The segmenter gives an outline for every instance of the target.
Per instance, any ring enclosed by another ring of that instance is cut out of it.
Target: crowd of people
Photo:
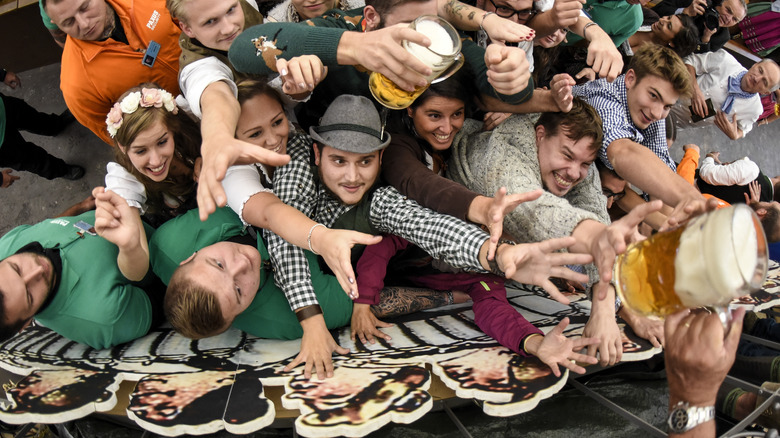
[[[729,141],[749,135],[755,124],[779,113],[773,97],[780,84],[780,67],[769,58],[746,68],[722,47],[749,10],[742,0],[662,0],[650,9],[645,1],[515,0],[366,0],[284,0],[264,16],[255,0],[40,0],[43,22],[63,49],[60,82],[68,113],[43,115],[16,98],[0,97],[0,165],[49,177],[81,178],[85,169],[68,164],[21,138],[19,129],[56,136],[74,118],[113,148],[115,159],[106,166],[105,187],[94,188],[94,210],[83,204],[56,218],[14,229],[0,239],[0,310],[3,338],[11,337],[35,320],[68,338],[101,349],[139,338],[166,320],[184,336],[195,339],[217,335],[232,326],[259,337],[301,340],[300,353],[285,370],[304,364],[304,376],[332,377],[332,353],[349,354],[330,335],[329,329],[351,325],[353,339],[366,344],[388,339],[386,318],[438,306],[471,301],[477,326],[516,354],[537,356],[559,376],[561,366],[579,374],[587,364],[613,365],[622,359],[622,341],[617,314],[640,336],[667,350],[672,407],[699,419],[669,426],[675,434],[708,434],[717,388],[733,360],[742,319],[738,313],[727,334],[713,316],[680,314],[661,323],[622,306],[611,281],[614,259],[633,241],[728,203],[745,202],[758,214],[770,242],[780,241],[780,180],[766,176],[748,159],[722,164],[716,151],[699,163],[700,147],[686,144],[684,161],[675,164],[669,152],[678,129],[713,122]],[[509,279],[541,287],[555,300],[568,305],[567,291],[580,289],[589,293],[593,308],[581,338],[563,336],[568,319],[546,334],[525,320],[507,301],[505,283]],[[431,67],[405,49],[405,45],[431,46],[431,38],[407,25],[424,15],[440,16],[461,32],[463,67],[448,78],[429,85]],[[389,111],[376,103],[369,88],[369,73],[377,71],[405,91],[428,87],[407,109]],[[0,174],[3,188],[16,179],[9,169]],[[16,74],[3,71],[6,86],[18,86]]]

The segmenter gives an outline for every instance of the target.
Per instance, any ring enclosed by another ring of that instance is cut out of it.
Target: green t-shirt
[[[34,316],[37,321],[67,338],[98,349],[106,348],[138,338],[146,334],[151,327],[152,313],[150,300],[143,290],[123,276],[116,263],[118,247],[99,236],[88,233],[79,234],[75,224],[80,221],[94,226],[96,212],[90,211],[78,216],[48,219],[35,225],[23,225],[12,230],[0,239],[0,260],[12,255],[20,248],[32,242],[39,242],[44,248],[58,248],[62,262],[62,269],[59,286],[50,304]],[[147,237],[154,231],[147,227]]]
[[[238,216],[230,208],[220,208],[204,222],[199,221],[198,210],[192,210],[166,222],[155,233],[149,244],[152,267],[155,273],[167,284],[179,264],[196,251],[213,244],[247,234]],[[283,291],[274,284],[273,273],[270,269],[263,268],[258,291],[250,306],[233,321],[232,326],[255,336],[276,339],[294,339],[303,336],[302,329]],[[323,273],[319,266],[317,256],[307,251],[306,255],[309,262],[312,282],[328,328],[338,328],[351,323],[352,303],[334,276]],[[256,245],[265,266],[270,258],[262,238],[258,235]]]

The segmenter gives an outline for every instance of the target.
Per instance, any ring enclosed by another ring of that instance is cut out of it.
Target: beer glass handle
[[[445,70],[435,79],[431,81],[431,84],[435,84],[444,80],[448,78],[459,70],[463,66],[465,59],[462,53],[458,53],[453,63]]]
[[[724,331],[724,336],[728,333],[732,318],[731,310],[726,306],[712,306],[707,308],[713,313],[715,313],[718,315],[723,327]]]

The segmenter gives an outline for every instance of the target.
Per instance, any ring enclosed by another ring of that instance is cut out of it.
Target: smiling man
[[[383,149],[390,143],[390,135],[382,133],[379,115],[371,101],[363,96],[344,95],[339,97],[328,107],[319,125],[309,130],[314,143],[311,149],[300,143],[287,149],[292,159],[288,165],[277,168],[274,174],[274,189],[280,200],[296,208],[319,223],[329,227],[348,229],[372,234],[387,233],[400,236],[457,269],[484,273],[488,271],[523,282],[542,286],[556,299],[568,302],[548,280],[551,275],[573,278],[581,277],[559,266],[564,263],[579,264],[591,258],[580,254],[552,254],[555,250],[569,245],[573,239],[562,239],[530,245],[498,245],[495,260],[487,261],[489,235],[480,229],[453,217],[432,211],[403,196],[394,188],[377,186]],[[303,252],[266,229],[268,249],[275,267],[275,282],[285,292],[291,307],[299,317],[303,331],[300,355],[285,369],[290,369],[306,361],[305,374],[308,378],[313,366],[320,377],[332,375],[332,351],[343,352],[327,331]]]
[[[680,96],[690,96],[691,81],[682,59],[669,48],[656,45],[645,45],[636,52],[626,73],[611,84],[601,79],[574,88],[573,95],[580,96],[597,110],[603,122],[604,138],[598,157],[610,169],[614,169],[620,177],[674,209],[673,217],[681,220],[685,215],[683,211],[687,205],[695,211],[703,211],[706,206],[705,199],[689,184],[675,173],[676,166],[669,154],[666,138],[665,119]]]
[[[43,7],[53,23],[68,35],[63,51],[60,85],[66,104],[77,120],[108,144],[113,144],[105,128],[105,116],[121,95],[128,89],[144,82],[154,82],[175,95],[179,89],[177,82],[179,49],[178,40],[180,33],[161,1],[145,0],[43,0]]]
[[[449,177],[478,193],[489,194],[504,186],[511,193],[520,193],[544,188],[543,194],[536,200],[522,203],[504,217],[504,231],[518,242],[537,242],[571,235],[575,240],[569,251],[591,254],[595,264],[586,266],[594,292],[591,314],[583,335],[601,339],[599,347],[590,347],[592,355],[598,350],[602,364],[613,364],[622,357],[622,343],[615,319],[614,289],[608,284],[615,256],[622,251],[637,225],[654,207],[647,205],[635,210],[630,216],[611,224],[594,162],[602,145],[601,119],[593,107],[575,97],[571,112],[513,115],[492,131],[482,132],[473,129],[456,138],[448,172]],[[648,325],[636,325],[631,321],[636,333],[656,343],[664,339],[661,333],[651,331]]]
[[[143,226],[137,214],[133,216],[125,201],[115,193],[95,193],[98,211],[91,211],[75,217],[64,217],[46,220],[38,224],[17,227],[0,239],[0,320],[0,339],[8,339],[35,320],[69,339],[97,348],[106,348],[141,337],[162,320],[161,304],[164,287],[149,269],[149,259],[146,250],[146,235],[152,231]]]
[[[760,95],[774,92],[780,85],[780,68],[771,58],[755,63],[748,69],[722,48],[715,52],[711,52],[691,55],[685,58],[685,64],[689,72],[693,86],[693,94],[689,102],[680,102],[674,109],[684,127],[694,124],[691,119],[692,112],[701,117],[706,117],[707,121],[699,121],[696,125],[714,122],[717,127],[732,140],[742,138],[749,132],[763,111]],[[708,109],[707,100],[711,101],[714,114]]]

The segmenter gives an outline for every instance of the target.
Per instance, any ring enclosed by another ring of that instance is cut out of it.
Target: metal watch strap
[[[715,418],[715,406],[709,406],[702,407],[696,406],[691,406],[686,402],[679,401],[671,411],[668,418],[667,423],[670,431],[674,433],[684,433],[698,426]]]

